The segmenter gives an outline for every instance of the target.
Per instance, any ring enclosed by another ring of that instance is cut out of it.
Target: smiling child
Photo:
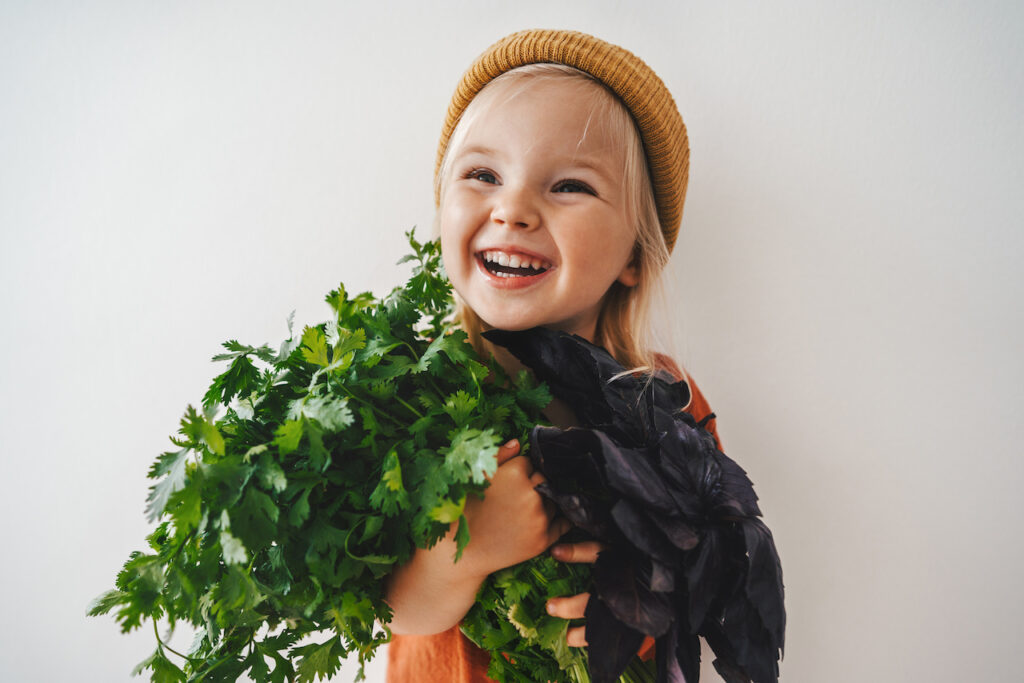
[[[479,335],[487,329],[523,330],[539,326],[576,334],[605,348],[625,367],[647,372],[661,368],[685,380],[677,365],[651,348],[648,316],[650,301],[678,232],[687,180],[688,146],[685,128],[669,92],[649,67],[631,53],[585,34],[563,31],[526,31],[508,36],[487,50],[463,77],[453,98],[440,145],[436,185],[439,208],[437,221],[445,267],[457,294],[459,322],[482,353],[491,353],[510,370],[520,366],[505,350],[492,346]],[[544,480],[512,440],[498,452],[499,465],[483,500],[468,500],[465,508],[471,539],[460,561],[455,563],[453,536],[429,549],[421,549],[389,578],[388,601],[394,610],[388,679],[393,682],[485,682],[488,656],[459,633],[458,623],[472,605],[479,586],[489,574],[548,551],[562,561],[594,562],[601,547],[594,543],[555,544],[571,525],[533,489]],[[589,594],[553,599],[547,607],[553,616],[582,619]],[[572,407],[555,404],[546,413],[560,427],[573,424]],[[691,381],[691,403],[687,409],[699,420],[711,412]],[[585,625],[568,629],[568,644],[577,647],[586,645]]]

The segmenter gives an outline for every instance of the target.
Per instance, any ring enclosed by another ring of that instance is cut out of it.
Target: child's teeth
[[[506,267],[520,269],[532,268],[533,270],[542,271],[552,267],[541,259],[532,259],[524,255],[516,254],[510,254],[497,250],[492,251],[486,251],[481,254],[484,261]],[[495,273],[502,277],[521,277],[524,275],[505,273]]]

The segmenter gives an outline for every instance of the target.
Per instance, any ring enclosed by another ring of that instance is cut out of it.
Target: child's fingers
[[[512,458],[518,455],[520,448],[520,444],[517,439],[513,439],[499,447],[497,454],[497,464],[500,466]]]
[[[604,547],[601,543],[594,541],[583,541],[585,542],[560,544],[556,545],[551,548],[551,553],[554,558],[562,562],[583,563],[592,563],[596,562],[598,554]]]
[[[563,517],[554,518],[549,526],[548,531],[548,544],[549,546],[557,541],[572,528],[572,523],[567,519]]]
[[[585,637],[585,626],[579,626],[568,629],[567,636],[567,644],[571,647],[586,647],[588,644]]]
[[[590,593],[582,593],[578,595],[558,598],[553,598],[547,601],[546,608],[549,614],[552,616],[564,619],[579,619],[584,617],[585,610],[590,597]]]

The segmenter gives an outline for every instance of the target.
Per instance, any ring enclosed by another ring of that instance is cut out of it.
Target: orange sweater
[[[387,683],[494,683],[486,674],[491,656],[467,639],[457,625],[444,632],[432,635],[394,635],[388,649]],[[691,378],[687,378],[691,393],[691,403],[686,409],[699,421],[712,412],[707,402]],[[667,358],[661,358],[666,370],[680,378],[684,376],[674,362]],[[653,639],[648,638],[640,649],[641,656],[647,659],[652,651]],[[704,426],[718,440],[716,422],[713,418]]]

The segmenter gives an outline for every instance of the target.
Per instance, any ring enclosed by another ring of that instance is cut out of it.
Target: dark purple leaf
[[[717,505],[728,510],[730,514],[740,516],[760,516],[761,512],[757,504],[758,499],[753,489],[752,483],[742,468],[729,457],[719,451],[714,454],[720,469],[719,482],[721,492],[719,501]]]
[[[677,562],[677,551],[638,506],[628,499],[621,499],[612,507],[611,514],[616,524],[626,539],[647,556],[655,558],[662,562],[670,564]]]
[[[651,463],[645,450],[639,450],[620,447],[598,431],[597,436],[602,445],[603,462],[608,483],[610,487],[626,497],[643,503],[647,506],[665,514],[675,511],[675,505],[663,482],[663,478]]]
[[[636,565],[639,558],[623,551],[607,550],[600,553],[593,569],[593,579],[596,592],[618,619],[635,630],[657,637],[666,631],[674,618],[674,613],[669,598],[665,593],[653,593],[643,579],[643,574]]]
[[[658,515],[649,515],[652,520],[665,535],[671,543],[681,550],[688,551],[695,547],[700,539],[696,531],[682,519],[677,517]]]
[[[670,630],[656,641],[657,683],[698,683],[700,672],[700,643],[697,635],[688,633],[675,621]]]
[[[655,645],[656,665],[657,676],[656,683],[696,683],[685,676],[677,654],[678,624],[674,622],[670,628],[662,637],[658,638]]]
[[[746,578],[746,593],[757,612],[770,637],[769,648],[774,659],[784,648],[785,613],[783,601],[784,591],[781,566],[770,530],[758,519],[745,520],[742,524],[749,561],[749,567]]]
[[[712,528],[704,537],[696,548],[685,556],[684,564],[689,598],[688,620],[691,631],[696,631],[702,627],[712,602],[718,593],[722,578],[722,544],[719,538],[720,532]]]
[[[617,619],[610,609],[601,599],[594,596],[588,601],[585,611],[585,635],[588,645],[588,656],[592,683],[616,683],[643,641],[644,634],[627,626]]]
[[[651,564],[651,574],[650,587],[653,592],[670,593],[675,590],[675,570],[673,565],[664,564],[656,560],[652,559]]]
[[[537,492],[554,503],[565,517],[575,526],[585,531],[597,539],[609,540],[611,522],[607,509],[593,504],[592,500],[585,496],[578,494],[564,494],[553,490],[549,483],[543,483],[535,487]]]
[[[570,429],[564,430],[553,427],[535,426],[531,433],[531,459],[535,467],[542,472],[558,491],[565,493],[585,491],[591,496],[605,490],[605,478],[600,464],[603,445],[594,431],[586,429]]]
[[[706,624],[702,634],[717,658],[712,662],[715,669],[726,683],[751,683],[750,678],[736,660],[736,656],[729,640],[725,635],[721,625],[715,621]]]

